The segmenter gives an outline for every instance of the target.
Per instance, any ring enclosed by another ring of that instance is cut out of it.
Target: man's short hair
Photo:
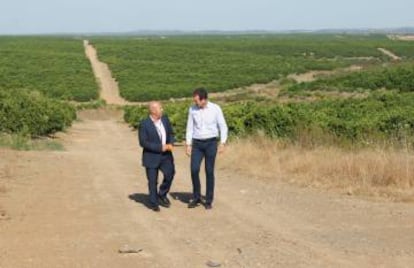
[[[208,99],[208,93],[206,89],[204,88],[198,88],[193,91],[193,97],[196,96],[198,96],[200,100]]]

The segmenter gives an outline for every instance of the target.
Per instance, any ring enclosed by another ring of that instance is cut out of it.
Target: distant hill
[[[347,33],[362,34],[371,33],[392,34],[414,34],[414,27],[400,27],[398,28],[365,28],[345,29],[323,29],[314,31],[312,32],[321,33]]]
[[[86,32],[60,33],[37,34],[42,36],[76,36],[80,38],[87,36],[172,36],[195,35],[251,35],[258,34],[256,35],[277,34],[296,34],[305,33],[328,34],[336,34],[340,33],[351,34],[380,34],[403,35],[414,35],[414,27],[399,27],[397,28],[340,28],[308,30],[306,29],[282,30],[275,31],[265,30],[241,30],[237,31],[215,30],[192,31],[180,30],[137,30],[125,32]],[[33,35],[38,35],[36,34],[30,34]]]
[[[161,36],[186,35],[229,35],[252,34],[269,34],[292,33],[320,33],[333,34],[337,33],[360,34],[369,34],[373,33],[388,34],[414,34],[414,27],[400,27],[398,28],[358,28],[340,29],[342,28],[334,29],[329,29],[307,30],[302,29],[277,31],[259,30],[235,31],[222,31],[218,30],[196,31],[169,30],[139,30],[122,33],[118,34],[125,35],[131,35],[146,36],[150,35]]]

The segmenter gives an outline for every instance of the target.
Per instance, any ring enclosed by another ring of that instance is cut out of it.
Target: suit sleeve
[[[159,143],[154,143],[149,141],[149,139],[145,126],[145,122],[141,122],[139,126],[138,137],[139,135],[139,142],[140,146],[149,151],[156,153],[161,153],[162,151],[162,145]]]
[[[169,143],[174,144],[175,142],[174,132],[170,121],[168,117],[166,115],[165,117],[167,124],[167,143]]]

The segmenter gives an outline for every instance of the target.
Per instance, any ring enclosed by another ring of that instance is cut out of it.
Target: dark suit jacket
[[[143,149],[142,160],[142,165],[147,168],[158,168],[161,162],[162,155],[163,156],[171,157],[171,161],[173,161],[173,156],[171,152],[162,153],[162,144],[155,126],[153,122],[149,116],[141,122],[140,121],[138,135],[140,145]],[[162,116],[161,120],[164,126],[166,133],[166,144],[174,144],[173,130],[169,120],[167,116]]]

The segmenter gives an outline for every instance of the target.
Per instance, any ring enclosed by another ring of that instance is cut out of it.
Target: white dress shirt
[[[152,120],[159,136],[162,144],[163,145],[167,144],[166,143],[166,131],[161,119],[157,120],[155,120],[151,117]]]
[[[207,139],[221,136],[220,137],[220,141],[223,145],[226,142],[228,134],[228,129],[223,113],[221,109],[218,105],[211,102],[207,102],[207,104],[203,109],[195,105],[191,106],[189,110],[187,123],[186,134],[186,145],[192,145],[192,139]]]

